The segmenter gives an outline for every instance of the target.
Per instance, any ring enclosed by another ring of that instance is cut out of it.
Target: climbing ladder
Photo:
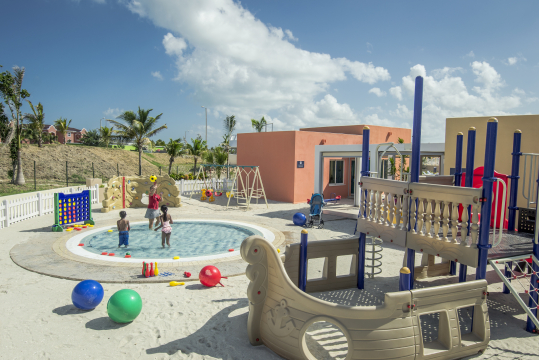
[[[538,278],[539,262],[533,254],[528,255],[511,257],[502,259],[489,260],[490,264],[504,283],[504,293],[511,293],[528,316],[527,323],[527,331],[536,333],[539,329],[539,321],[537,317],[537,311],[539,307],[538,294],[539,296],[539,287]],[[503,272],[498,265],[504,265]],[[526,305],[525,298],[528,297],[528,305]],[[526,260],[531,257],[532,261],[531,263]],[[522,298],[521,293],[525,294]]]

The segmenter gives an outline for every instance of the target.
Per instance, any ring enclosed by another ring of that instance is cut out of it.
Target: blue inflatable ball
[[[304,226],[307,220],[305,215],[302,213],[295,213],[293,217],[293,221],[294,225],[299,226]]]
[[[84,280],[77,284],[73,290],[72,295],[72,299],[73,305],[80,309],[85,310],[91,310],[98,306],[102,300],[104,295],[104,291],[102,286],[99,282],[92,280]]]

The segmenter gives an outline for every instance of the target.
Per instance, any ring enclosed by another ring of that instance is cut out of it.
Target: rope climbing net
[[[504,283],[505,287],[504,292],[510,292],[515,298],[523,309],[528,315],[528,330],[535,332],[539,326],[539,322],[537,318],[537,311],[539,308],[539,280],[538,276],[539,262],[535,256],[520,256],[502,259],[492,260],[488,261]],[[503,264],[503,273],[499,266]]]

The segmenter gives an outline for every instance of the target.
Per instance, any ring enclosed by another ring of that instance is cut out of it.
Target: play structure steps
[[[539,327],[539,321],[537,317],[539,285],[537,271],[539,267],[539,262],[533,254],[523,256],[519,256],[493,260],[489,260],[490,265],[495,271],[504,283],[504,293],[511,293],[528,316],[527,323],[527,331],[536,332]],[[528,305],[524,300],[519,293],[526,293],[528,300]],[[503,272],[498,266],[499,264],[504,266]],[[531,258],[531,262],[527,261]]]

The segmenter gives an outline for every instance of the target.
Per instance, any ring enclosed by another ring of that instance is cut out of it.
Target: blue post
[[[518,191],[518,182],[520,178],[519,174],[520,160],[521,155],[522,157],[521,148],[521,130],[516,129],[514,133],[513,147],[512,158],[512,169],[511,174],[509,177],[511,180],[508,211],[508,231],[514,231],[515,229],[516,216]]]
[[[412,149],[410,177],[411,183],[417,183],[419,179],[421,161],[420,157],[421,133],[422,111],[423,85],[423,79],[421,76],[417,76],[415,80],[414,111],[412,138]],[[407,251],[407,266],[411,272],[410,277],[410,289],[413,289],[414,280],[415,258],[415,250],[409,249]],[[416,214],[410,214],[410,216],[416,216]]]
[[[464,133],[460,132],[457,134],[456,149],[455,171],[454,176],[455,182],[455,186],[461,186],[462,176],[462,161],[463,139],[463,134]]]
[[[476,280],[485,279],[488,259],[488,250],[492,247],[489,243],[489,235],[492,204],[493,183],[497,180],[494,177],[494,172],[496,152],[496,148],[498,121],[496,118],[489,118],[487,125],[487,129],[485,153],[484,174],[482,179],[483,183],[481,213],[482,222],[480,222],[479,237],[477,246],[479,250],[478,261],[478,267],[476,271]]]
[[[462,179],[462,161],[463,139],[463,133],[459,132],[457,135],[456,148],[455,168],[454,179],[454,186],[460,187]],[[456,275],[456,262],[452,260],[450,262],[450,275]]]
[[[364,289],[365,265],[366,243],[366,233],[360,231],[359,241],[357,271],[358,276],[357,279],[357,289]],[[369,154],[370,134],[370,130],[368,126],[363,127],[362,159],[361,168],[361,176],[370,177],[370,172],[368,167],[369,163]],[[361,194],[363,195],[361,201],[366,202],[366,193],[362,189]],[[365,208],[365,212],[363,215],[365,216],[368,209]]]
[[[308,237],[308,233],[306,229],[303,229],[301,232],[300,254],[299,269],[299,274],[298,285],[299,289],[305,292],[306,288],[307,278],[307,255]]]
[[[411,276],[411,272],[409,268],[405,267],[402,267],[400,271],[399,287],[399,291],[407,291],[411,290],[410,285],[411,287],[411,279],[410,281]]]
[[[465,187],[473,187],[473,176],[475,155],[476,133],[476,127],[470,127],[468,133],[467,153],[466,162],[466,168]],[[467,275],[467,266],[460,263],[459,274],[459,282],[465,282]],[[471,217],[471,206],[467,208],[469,220]],[[470,226],[468,226],[467,235],[469,235],[470,230]]]

